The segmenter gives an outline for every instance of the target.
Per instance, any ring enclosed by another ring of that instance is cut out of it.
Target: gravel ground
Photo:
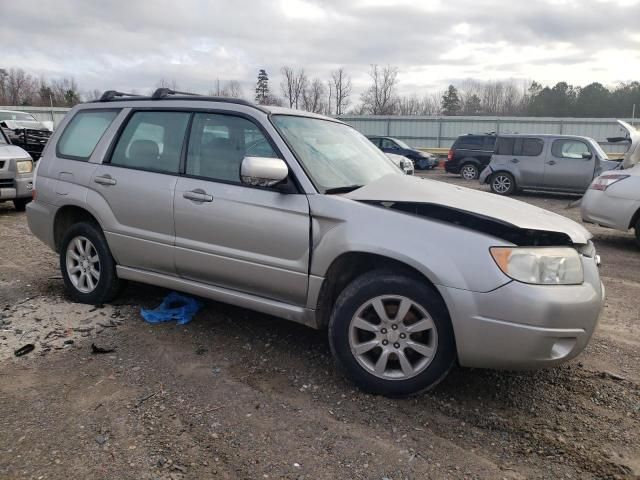
[[[634,246],[632,235],[589,226],[603,260],[602,275],[609,296],[597,331],[586,351],[572,362],[554,369],[515,373],[456,368],[435,391],[407,400],[392,400],[360,393],[336,372],[324,333],[259,314],[209,301],[190,325],[147,325],[140,317],[139,308],[156,306],[167,291],[132,283],[115,304],[94,307],[71,303],[64,295],[56,256],[29,234],[25,214],[15,213],[9,203],[0,205],[0,405],[0,478],[186,479],[212,478],[365,479],[480,478],[637,478],[640,473],[640,304],[640,251]],[[520,199],[578,220],[579,209],[567,207],[576,197],[525,193]],[[439,172],[428,172],[425,176],[478,189],[482,187]],[[17,359],[14,349],[31,342],[36,350]],[[92,354],[91,345],[115,350],[110,353]]]

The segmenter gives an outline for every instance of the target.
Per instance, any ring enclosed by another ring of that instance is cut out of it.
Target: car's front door
[[[274,189],[245,186],[240,180],[240,166],[244,156],[279,156],[263,132],[249,119],[233,115],[212,113],[195,113],[189,140],[185,175],[178,180],[175,191],[175,223],[176,233],[175,260],[178,273],[184,278],[298,305],[306,304],[310,247],[310,221],[308,200],[304,194],[282,193]]]
[[[167,274],[175,274],[173,256],[175,235],[173,217],[173,195],[179,169],[182,150],[190,113],[171,111],[137,111],[131,115],[115,146],[111,157],[96,169],[91,179],[89,194],[95,198],[87,198],[87,203],[93,207],[101,219],[109,245],[119,265],[137,268]]]
[[[588,143],[579,139],[557,139],[552,142],[551,148],[546,159],[544,171],[544,184],[545,188],[549,188],[582,192],[586,190],[593,179],[595,164],[595,157]]]

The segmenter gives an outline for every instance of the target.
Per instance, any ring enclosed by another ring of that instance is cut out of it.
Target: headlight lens
[[[17,173],[22,174],[31,173],[33,170],[33,164],[32,160],[20,160],[22,161],[17,161],[16,164]]]
[[[553,285],[564,285],[581,284],[584,279],[581,259],[579,254],[575,249],[568,247],[536,247],[532,248],[508,247],[491,247],[490,252],[497,265],[506,275],[515,280],[530,284]]]

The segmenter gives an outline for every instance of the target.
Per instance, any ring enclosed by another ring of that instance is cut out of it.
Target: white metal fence
[[[606,151],[612,153],[623,153],[628,145],[608,142],[607,138],[624,136],[624,132],[616,122],[616,119],[604,118],[560,118],[538,117],[433,117],[411,116],[356,116],[344,115],[339,118],[366,135],[391,136],[402,140],[411,146],[422,148],[448,148],[458,136],[470,133],[485,133],[489,132],[502,133],[549,134],[567,134],[591,137],[601,144]],[[633,123],[631,119],[623,119],[629,123]]]

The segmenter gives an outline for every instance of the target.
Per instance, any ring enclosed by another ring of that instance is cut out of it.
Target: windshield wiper
[[[347,185],[349,186],[345,186],[330,188],[325,190],[324,193],[327,194],[334,194],[347,193],[353,191],[362,187],[364,185]]]

